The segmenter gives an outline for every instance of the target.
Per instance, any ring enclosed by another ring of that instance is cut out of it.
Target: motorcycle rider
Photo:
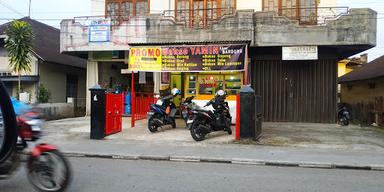
[[[206,134],[216,131],[220,131],[225,130],[228,134],[232,134],[232,131],[230,127],[231,120],[231,116],[229,112],[229,108],[228,104],[225,100],[227,95],[225,91],[219,89],[216,93],[213,99],[210,100],[204,107],[212,105],[214,110],[201,109],[193,110],[193,115],[187,122],[187,126],[190,130],[192,136],[194,140],[199,141],[204,140]]]
[[[173,127],[171,128],[176,128],[175,115],[177,111],[176,107],[172,100],[174,98],[179,95],[180,95],[181,91],[176,88],[171,89],[171,94],[161,98],[155,103],[157,104],[151,104],[150,108],[150,112],[147,113],[148,117],[148,128],[150,132],[156,132],[158,129],[158,127],[162,127],[164,125],[170,125]]]
[[[168,107],[172,99],[181,94],[180,90],[176,88],[174,88],[171,90],[171,94],[166,96],[162,98],[160,98],[162,101],[163,102],[162,105],[164,108],[167,108],[167,105]]]

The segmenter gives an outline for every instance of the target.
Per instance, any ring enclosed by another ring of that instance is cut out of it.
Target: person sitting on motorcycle
[[[166,96],[160,99],[164,100],[168,100],[172,99],[178,95],[182,94],[181,93],[179,89],[175,88],[174,87],[171,91],[171,94]]]
[[[211,100],[204,106],[207,106],[212,105],[214,109],[217,109],[220,104],[225,103],[225,100],[227,96],[226,92],[224,90],[220,90],[215,93],[215,97]]]

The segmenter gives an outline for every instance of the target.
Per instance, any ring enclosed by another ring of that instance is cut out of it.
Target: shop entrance
[[[200,106],[204,106],[209,100],[213,98],[215,94],[218,90],[222,90],[226,91],[228,95],[227,100],[230,108],[231,114],[234,118],[236,110],[236,94],[238,94],[241,88],[244,83],[244,72],[202,72],[198,73],[170,73],[170,89],[174,88],[178,88],[182,93],[181,97],[175,97],[174,102],[178,107],[184,99],[188,97],[195,96],[194,102]]]

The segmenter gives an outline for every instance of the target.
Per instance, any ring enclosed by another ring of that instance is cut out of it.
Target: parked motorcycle
[[[63,155],[56,147],[49,144],[36,144],[32,149],[28,149],[28,142],[34,142],[41,138],[41,127],[45,121],[41,117],[40,113],[32,110],[29,110],[21,114],[16,113],[17,116],[18,136],[15,149],[7,160],[1,163],[0,168],[0,179],[7,179],[19,168],[22,162],[26,162],[27,176],[32,185],[38,190],[45,192],[65,191],[69,184],[71,179],[71,169],[69,163]],[[15,112],[17,108],[14,103]]]
[[[339,123],[343,126],[347,126],[349,125],[350,117],[349,111],[348,111],[346,106],[342,105],[340,105],[338,111],[338,117]]]
[[[188,97],[182,102],[180,107],[181,115],[187,125],[187,122],[189,118],[192,114],[192,110],[195,108],[196,104],[192,101],[194,98],[194,96],[190,96],[192,97]]]
[[[148,118],[148,128],[150,132],[155,132],[161,127],[166,125],[170,125],[173,127],[171,128],[176,128],[175,116],[177,111],[176,106],[172,101],[173,98],[180,94],[180,92],[177,88],[175,88],[171,90],[171,95],[169,95],[159,99],[156,103],[157,104],[151,104],[150,106],[150,110],[147,114]]]
[[[227,131],[229,135],[233,133],[230,127],[231,120],[232,118],[230,114],[229,107],[227,102],[225,102],[226,94],[223,90],[219,90],[215,95],[215,97],[208,102],[204,107],[212,105],[214,110],[200,109],[195,109],[192,111],[193,115],[189,118],[187,122],[187,126],[190,130],[191,135],[195,141],[200,141],[204,140],[206,135],[211,132],[218,131]]]

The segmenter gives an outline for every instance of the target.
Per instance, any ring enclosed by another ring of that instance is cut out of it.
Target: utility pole
[[[31,7],[31,0],[29,0],[29,9],[28,16],[30,19]]]

